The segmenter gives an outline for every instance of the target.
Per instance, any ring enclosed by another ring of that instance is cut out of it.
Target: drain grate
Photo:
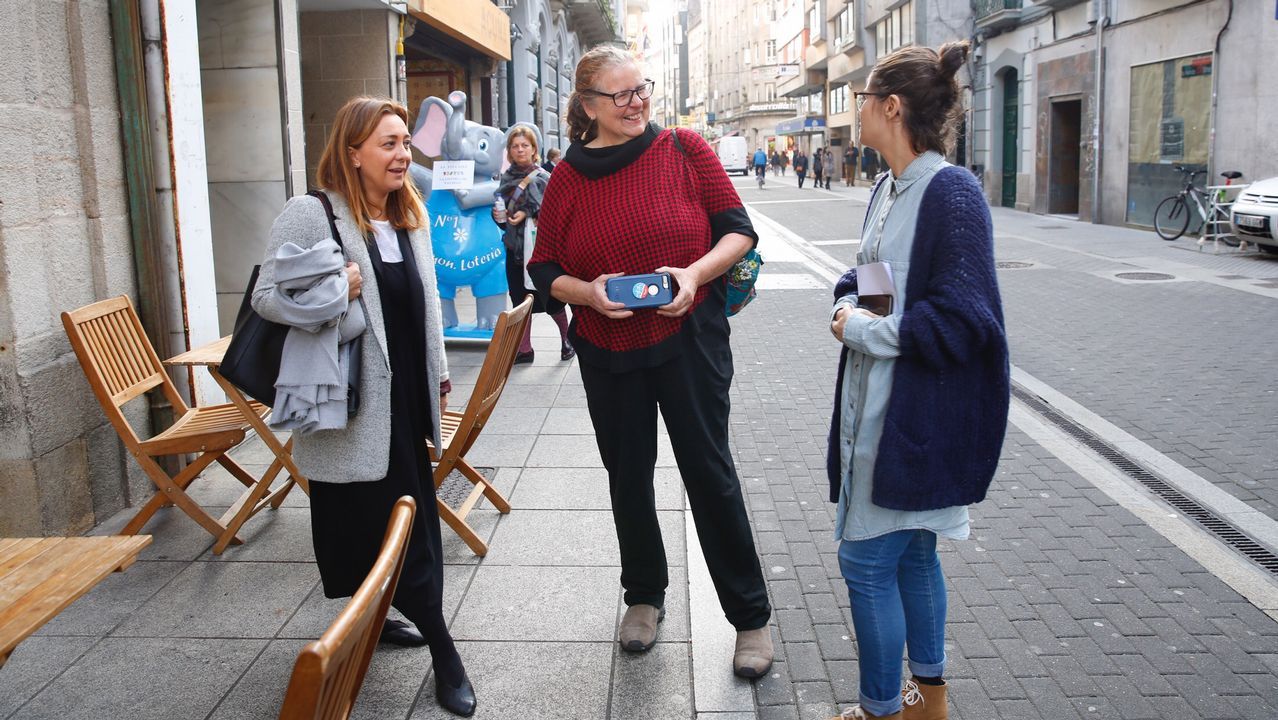
[[[474,484],[459,471],[455,470],[445,478],[444,482],[437,491],[437,496],[452,508],[457,509],[466,501],[474,488]],[[491,482],[495,474],[495,467],[476,467],[477,471],[486,479]]]
[[[996,264],[996,268],[1001,269],[1021,269],[1033,267],[1033,263],[1020,261],[998,261]]]
[[[1014,384],[1012,394],[1069,435],[1078,440],[1130,477],[1139,482],[1184,516],[1194,521],[1222,541],[1270,573],[1278,576],[1278,556],[1192,499],[1188,497],[1092,433],[1061,414],[1044,400]]]
[[[1128,280],[1151,281],[1159,281],[1174,280],[1175,276],[1169,274],[1154,272],[1121,272],[1115,274],[1115,277]]]
[[[1049,224],[1043,225],[1035,225],[1034,227],[1038,229],[1051,230],[1062,230],[1067,229],[1066,226]]]

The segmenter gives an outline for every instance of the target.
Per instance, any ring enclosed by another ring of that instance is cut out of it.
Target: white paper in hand
[[[876,262],[857,266],[857,290],[858,306],[866,309],[880,316],[890,315],[894,306],[895,286],[893,280],[891,266],[885,262]]]

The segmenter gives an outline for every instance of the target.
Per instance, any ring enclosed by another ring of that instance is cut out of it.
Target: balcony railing
[[[1022,11],[1022,0],[972,0],[972,5],[976,19],[976,28],[998,31],[1014,26],[1020,22]]]
[[[973,0],[973,8],[978,19],[999,12],[1006,10],[1020,10],[1022,7],[1022,0]]]

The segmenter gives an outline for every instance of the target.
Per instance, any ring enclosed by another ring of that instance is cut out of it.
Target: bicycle
[[[1163,239],[1169,241],[1178,239],[1187,231],[1190,219],[1190,208],[1196,211],[1201,221],[1199,245],[1211,241],[1219,241],[1231,247],[1238,247],[1241,241],[1232,234],[1229,223],[1229,209],[1233,201],[1227,198],[1228,189],[1239,190],[1246,185],[1233,186],[1232,181],[1243,176],[1239,171],[1228,171],[1220,173],[1226,180],[1226,185],[1199,187],[1194,184],[1195,176],[1207,174],[1205,170],[1191,170],[1181,165],[1172,165],[1175,171],[1185,176],[1185,187],[1176,194],[1161,200],[1154,213],[1154,225],[1156,233]]]

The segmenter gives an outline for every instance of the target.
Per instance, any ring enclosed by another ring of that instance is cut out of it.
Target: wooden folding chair
[[[416,506],[412,497],[404,496],[397,501],[393,509],[383,544],[373,567],[350,601],[319,639],[306,645],[297,658],[279,717],[283,720],[344,720],[349,717],[360,690],[395,592],[405,559]]]
[[[260,479],[255,479],[225,453],[242,442],[249,427],[241,410],[232,404],[189,408],[165,371],[145,333],[128,296],[119,296],[61,314],[63,324],[73,349],[97,399],[126,448],[159,490],[120,532],[126,535],[136,535],[159,508],[175,504],[216,538],[214,552],[219,555],[228,544],[241,544],[236,534],[244,521],[292,489],[292,481],[264,498],[281,466],[277,459]],[[186,492],[187,485],[215,460],[248,489],[220,520],[213,519]],[[174,410],[175,424],[148,440],[139,439],[121,409],[128,402],[159,386]],[[172,477],[154,460],[159,456],[200,453],[189,465]],[[253,402],[250,408],[264,418],[270,408]],[[241,512],[248,502],[253,504],[248,512]]]
[[[510,504],[496,488],[466,461],[465,456],[482,432],[505,386],[526,327],[531,320],[531,295],[518,306],[502,313],[499,317],[478,378],[463,412],[446,411],[442,417],[442,449],[431,448],[431,459],[436,462],[434,480],[437,491],[452,471],[457,468],[475,486],[460,507],[455,510],[437,497],[439,515],[466,543],[479,556],[486,556],[488,547],[464,520],[481,497],[487,497],[502,515],[510,512]]]

